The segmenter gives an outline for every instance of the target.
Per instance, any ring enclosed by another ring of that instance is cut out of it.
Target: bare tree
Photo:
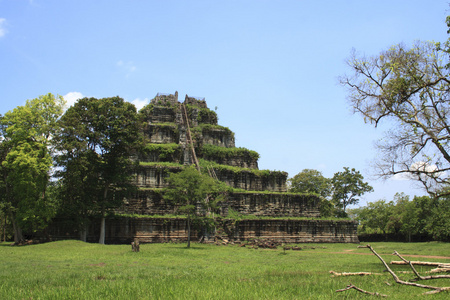
[[[450,108],[450,79],[448,66],[449,60],[448,53],[440,48],[439,44],[428,42],[416,42],[410,49],[401,44],[395,46],[374,56],[368,57],[358,54],[354,50],[347,62],[353,72],[352,76],[347,75],[340,78],[340,83],[348,88],[348,97],[354,112],[360,114],[364,117],[364,121],[377,126],[384,120],[390,120],[391,129],[387,132],[386,137],[377,143],[377,148],[381,154],[374,164],[376,174],[383,178],[395,176],[404,176],[421,182],[428,192],[435,195],[442,191],[442,186],[450,184],[450,179],[447,173],[450,169],[450,128],[449,124]]]

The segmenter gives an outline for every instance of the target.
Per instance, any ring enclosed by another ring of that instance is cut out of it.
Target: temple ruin
[[[347,220],[321,220],[319,206],[322,200],[316,195],[288,193],[286,184],[288,173],[279,171],[259,170],[258,165],[259,153],[243,148],[236,148],[234,133],[229,128],[219,125],[216,112],[208,108],[205,99],[185,96],[184,102],[178,102],[178,94],[158,94],[140,112],[145,120],[144,131],[146,144],[143,150],[133,154],[133,159],[139,163],[134,176],[135,184],[139,189],[136,195],[126,200],[123,206],[116,213],[116,217],[107,219],[106,242],[111,243],[123,243],[138,239],[142,242],[166,242],[187,240],[187,228],[186,219],[179,217],[163,217],[176,214],[177,208],[163,198],[163,188],[167,187],[166,179],[170,172],[179,172],[186,165],[199,164],[205,172],[212,172],[214,177],[232,187],[234,191],[218,205],[216,228],[198,228],[191,233],[192,240],[201,239],[212,242],[218,238],[236,241],[259,239],[290,243],[317,242],[358,242],[355,222]],[[248,217],[237,220],[229,219],[230,212]]]

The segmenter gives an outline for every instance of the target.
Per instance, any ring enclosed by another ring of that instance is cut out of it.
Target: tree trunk
[[[6,214],[5,216],[4,222],[3,233],[3,242],[6,242],[6,227],[7,223]]]
[[[103,210],[101,220],[100,233],[99,244],[105,244],[105,217],[104,212]]]
[[[0,241],[6,242],[6,232],[7,220],[7,216],[8,215],[4,214],[3,225],[2,236],[2,240]]]
[[[80,239],[81,241],[86,242],[87,240],[87,226],[88,225],[84,224],[83,223],[82,228],[80,231]]]
[[[24,241],[24,240],[21,228],[20,227],[17,223],[14,216],[13,212],[10,209],[11,224],[12,222],[14,233],[14,242],[16,243],[20,243]]]
[[[191,221],[190,216],[187,217],[188,233],[188,241],[187,248],[190,248],[191,231]]]
[[[101,212],[101,219],[100,234],[99,243],[101,244],[105,244],[105,204],[107,200],[108,186],[110,185],[106,184],[104,191],[103,202]]]

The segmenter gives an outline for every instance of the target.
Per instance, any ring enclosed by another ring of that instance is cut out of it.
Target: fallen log
[[[436,268],[426,272],[427,273],[450,273],[450,268],[438,268],[440,267]]]
[[[436,262],[431,262],[415,261],[411,261],[411,264],[415,265],[430,266],[446,268],[450,268],[450,264],[446,263]],[[406,265],[410,263],[403,261],[402,261],[391,261],[390,264],[395,265]]]
[[[420,284],[415,283],[402,280],[396,275],[380,255],[369,245],[365,246],[370,249],[373,254],[382,262],[386,269],[391,275],[394,278],[395,282],[401,284],[411,286],[419,287],[427,289],[430,289],[434,291],[432,291],[424,293],[422,294],[433,294],[438,293],[442,291],[445,291],[450,290],[450,287],[439,287]]]
[[[380,273],[364,272],[343,272],[341,273],[330,270],[329,273],[332,274],[332,277],[345,276],[358,276],[375,275],[384,275]]]
[[[410,265],[411,268],[414,273],[417,277],[417,279],[413,281],[422,280],[437,279],[446,278],[450,278],[450,275],[437,275],[425,276],[421,276],[416,270],[413,265],[411,261],[408,261],[404,258],[396,251],[394,251],[393,255],[397,255],[402,261]]]
[[[346,291],[352,289],[354,289],[362,293],[376,296],[385,297],[389,297],[386,295],[375,292],[369,292],[357,287],[352,284],[351,284],[346,287],[346,288],[338,290],[335,291],[337,292],[341,292]]]

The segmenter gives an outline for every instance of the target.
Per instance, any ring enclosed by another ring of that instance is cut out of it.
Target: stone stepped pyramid
[[[162,198],[161,189],[168,185],[164,179],[171,172],[175,172],[182,169],[184,165],[194,164],[194,160],[190,145],[187,140],[187,125],[183,118],[183,104],[186,109],[196,155],[200,161],[201,167],[213,169],[218,179],[237,190],[229,196],[227,201],[220,204],[220,214],[225,217],[230,209],[241,214],[270,217],[320,217],[319,208],[320,198],[310,195],[288,194],[286,184],[288,173],[279,171],[259,170],[258,165],[259,153],[243,148],[236,148],[234,134],[229,128],[219,125],[217,114],[208,108],[205,100],[186,95],[183,103],[178,101],[178,93],[173,94],[159,94],[145,107],[139,112],[145,125],[144,132],[146,145],[142,151],[135,156],[140,163],[135,175],[136,185],[141,189],[135,199],[129,199],[122,212],[145,215],[161,215],[174,213],[174,207]]]
[[[188,236],[186,218],[164,217],[176,213],[176,207],[163,199],[162,192],[167,185],[165,178],[172,172],[179,172],[183,167],[194,163],[192,144],[202,170],[213,169],[217,178],[233,188],[233,192],[228,194],[226,201],[220,203],[219,211],[215,211],[214,228],[199,228],[191,232],[191,240],[201,239],[208,242],[261,240],[286,243],[329,242],[337,243],[358,242],[356,222],[348,220],[321,220],[319,207],[321,199],[314,195],[287,193],[287,173],[279,171],[259,170],[258,165],[259,154],[251,150],[235,147],[234,133],[226,127],[218,125],[217,113],[207,108],[206,100],[187,96],[182,104],[178,99],[178,92],[172,94],[159,94],[145,107],[139,111],[141,121],[144,125],[145,146],[135,153],[130,154],[138,164],[134,178],[138,191],[135,196],[126,199],[122,207],[106,220],[106,243],[129,243],[135,239],[145,243],[158,242],[175,242],[186,241]],[[55,224],[48,234],[54,240],[80,237],[78,232],[59,224]],[[93,217],[87,231],[87,240],[93,242],[98,241],[99,218]],[[186,119],[188,119],[193,144],[188,142]],[[249,216],[245,218],[230,218],[231,213],[235,216]],[[185,106],[187,118],[183,119],[184,110]]]

